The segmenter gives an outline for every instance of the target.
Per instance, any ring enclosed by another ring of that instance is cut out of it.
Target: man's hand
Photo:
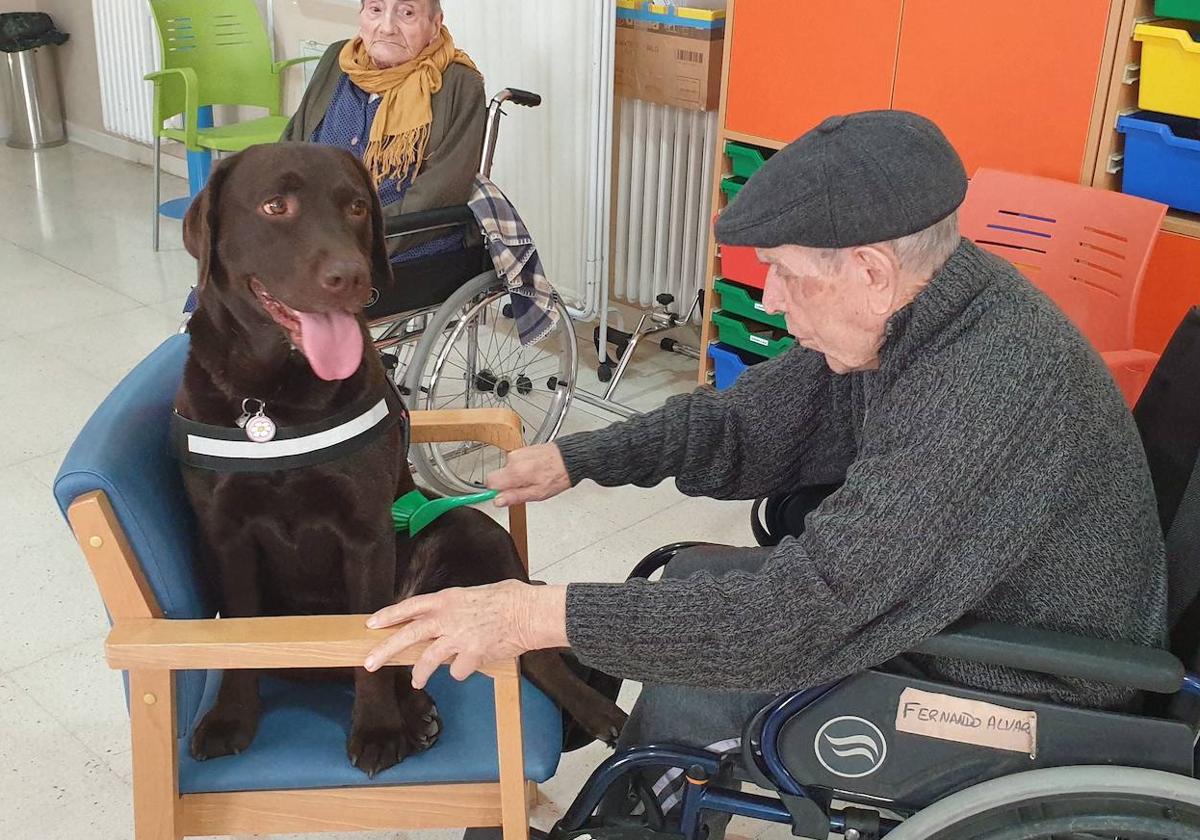
[[[394,654],[420,643],[429,641],[430,645],[412,669],[412,683],[415,688],[422,689],[438,666],[450,662],[450,673],[455,679],[464,680],[487,662],[514,658],[527,651],[552,647],[566,647],[566,588],[559,586],[536,586],[513,580],[477,587],[448,589],[436,593],[417,596],[381,610],[368,619],[368,627],[381,628],[407,622],[406,626],[370,651],[364,666],[368,671],[377,671]]]
[[[496,506],[503,507],[533,501],[543,501],[571,488],[570,477],[557,444],[546,443],[515,450],[509,454],[506,466],[488,475],[485,482],[488,488],[501,491],[495,501]]]

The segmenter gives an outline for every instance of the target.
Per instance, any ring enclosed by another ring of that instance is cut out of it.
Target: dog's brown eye
[[[364,216],[368,211],[369,207],[367,201],[363,199],[355,199],[350,206],[350,213],[355,216]]]
[[[276,197],[269,200],[262,205],[263,212],[268,215],[282,215],[286,213],[288,209],[288,204],[285,198],[281,197]]]

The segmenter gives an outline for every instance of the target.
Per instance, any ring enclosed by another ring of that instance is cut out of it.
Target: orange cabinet
[[[1139,301],[1135,334],[1135,343],[1138,348],[1160,353],[1190,307],[1200,305],[1200,239],[1172,233],[1163,232],[1158,238],[1145,275]]]
[[[907,0],[904,9],[892,107],[927,115],[943,129],[964,160],[969,175],[982,166],[1079,182],[1087,159],[1090,127],[1098,90],[1105,90],[1107,81],[1099,79],[1111,14],[1110,3],[1099,0],[1007,0],[987,3],[958,0]]]
[[[736,0],[733,14],[725,129],[786,144],[831,114],[889,108],[903,0],[848,0],[820,3],[791,0]]]

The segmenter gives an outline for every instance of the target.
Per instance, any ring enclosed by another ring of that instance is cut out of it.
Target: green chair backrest
[[[272,56],[267,34],[254,0],[149,0],[158,29],[163,69],[188,67],[194,70],[199,81],[199,105],[239,105],[265,107],[277,115],[281,109],[279,77],[272,72]],[[163,117],[183,112],[184,108],[183,84],[168,84],[163,91],[160,111]]]

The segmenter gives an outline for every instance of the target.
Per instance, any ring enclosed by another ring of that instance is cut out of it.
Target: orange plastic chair
[[[1036,286],[1049,296],[1101,353],[1128,404],[1133,407],[1157,361],[1158,354],[1134,348],[1135,319],[1142,280],[1166,210],[1165,205],[1137,197],[1053,179],[980,168],[971,180],[959,217],[963,236],[1012,263]]]

